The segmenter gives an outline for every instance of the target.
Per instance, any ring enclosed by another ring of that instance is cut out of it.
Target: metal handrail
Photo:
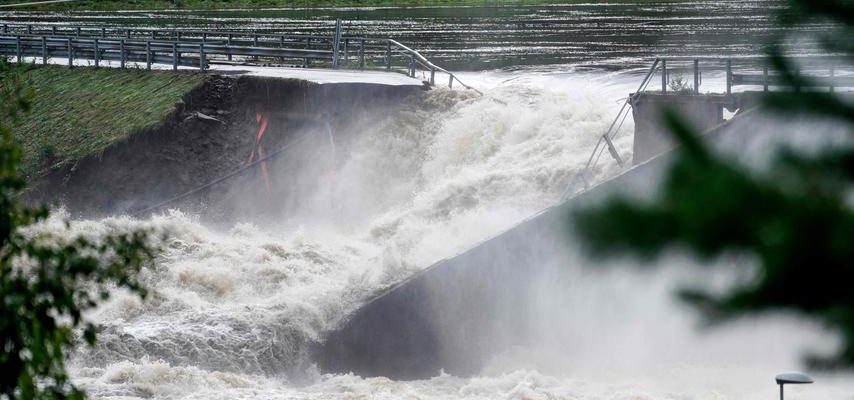
[[[431,74],[435,74],[436,71],[442,72],[449,75],[449,87],[452,87],[452,82],[455,80],[461,85],[467,89],[472,90],[481,95],[483,95],[483,93],[461,81],[457,76],[449,71],[434,64],[418,52],[392,39],[387,39],[389,43],[396,46],[412,56],[428,68],[431,72]],[[435,79],[431,79],[432,84]]]
[[[579,180],[584,184],[584,189],[588,188],[590,183],[586,176],[589,171],[597,162],[606,147],[610,154],[617,162],[621,168],[624,163],[613,144],[612,139],[622,126],[623,122],[628,115],[627,108],[631,101],[631,97],[627,97],[623,103],[617,115],[610,125],[606,132],[601,135],[594,148],[584,168],[573,179],[567,187],[561,197],[562,201],[570,195],[577,185]],[[639,86],[636,93],[644,90],[648,85],[657,69],[661,58],[656,58]],[[618,120],[622,120],[615,130],[614,128]],[[607,146],[602,147],[603,141]]]

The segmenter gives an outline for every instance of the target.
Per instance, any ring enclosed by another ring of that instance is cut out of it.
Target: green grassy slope
[[[80,68],[69,69],[65,67],[53,66],[36,67],[30,66],[25,74],[29,86],[35,93],[32,110],[13,130],[23,146],[23,169],[25,174],[32,176],[53,166],[78,159],[101,151],[111,144],[147,127],[155,126],[174,110],[183,95],[202,83],[204,76],[194,73],[176,73],[168,71],[157,71]]]

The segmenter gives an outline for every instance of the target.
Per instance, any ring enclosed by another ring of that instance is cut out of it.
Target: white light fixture
[[[804,373],[796,372],[786,372],[775,375],[776,381],[780,388],[780,400],[784,400],[784,384],[810,384],[814,382],[812,378]]]

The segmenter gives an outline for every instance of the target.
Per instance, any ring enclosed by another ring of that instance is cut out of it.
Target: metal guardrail
[[[625,164],[613,144],[613,140],[619,132],[629,113],[629,106],[633,95],[646,91],[658,72],[661,77],[661,86],[660,93],[668,93],[668,88],[674,84],[670,79],[672,71],[682,69],[690,69],[693,73],[693,85],[688,88],[691,94],[699,95],[703,79],[702,72],[707,71],[724,72],[725,86],[725,93],[731,96],[733,87],[740,86],[761,86],[766,93],[774,86],[789,86],[789,81],[782,76],[769,73],[766,57],[719,58],[707,57],[669,57],[654,59],[637,90],[624,101],[617,115],[608,128],[600,137],[583,169],[572,180],[562,195],[562,199],[567,199],[581,183],[586,190],[590,184],[588,177],[591,168],[596,165],[606,149],[621,168]],[[837,75],[838,67],[847,65],[848,58],[829,56],[812,57],[790,57],[788,59],[810,71],[797,71],[804,83],[812,88],[827,88],[831,93],[837,88],[854,88],[854,72],[848,68],[842,76]]]
[[[688,87],[694,94],[699,94],[703,79],[703,72],[714,71],[724,73],[725,85],[725,94],[732,94],[733,88],[737,86],[761,86],[765,92],[776,86],[780,87],[784,86],[788,87],[788,80],[779,75],[770,73],[766,57],[761,56],[753,57],[726,58],[706,57],[678,57],[656,58],[655,62],[661,77],[661,92],[666,93],[668,89],[673,90],[672,70],[691,70],[693,79],[693,85]],[[832,56],[797,56],[787,58],[802,68],[795,72],[802,78],[805,84],[815,88],[828,88],[831,92],[837,88],[854,87],[854,76],[850,75],[838,75],[838,67],[847,65],[848,58]],[[685,82],[686,85],[692,82]]]
[[[268,65],[277,59],[281,62],[295,61],[304,67],[314,66],[338,68],[379,69],[404,73],[414,78],[419,70],[429,75],[429,84],[435,86],[437,73],[448,74],[448,87],[453,88],[455,80],[463,88],[478,91],[464,83],[454,74],[434,64],[418,52],[392,39],[345,35],[341,22],[336,21],[336,29],[331,36],[261,32],[170,30],[140,28],[23,24],[0,24],[0,53],[15,56],[42,58],[43,63],[49,57],[69,57],[69,65],[73,65],[73,59],[91,59],[97,67],[101,60],[132,62],[144,62],[149,69],[152,63],[172,64],[175,70],[179,66],[194,66],[204,70],[208,64],[237,61],[251,63],[260,60]],[[40,41],[47,42],[43,47]]]

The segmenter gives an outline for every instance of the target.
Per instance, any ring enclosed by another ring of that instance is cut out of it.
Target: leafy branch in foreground
[[[854,272],[854,213],[850,196],[854,185],[854,148],[851,141],[808,157],[788,150],[779,153],[768,174],[754,173],[711,152],[696,134],[674,114],[667,114],[667,119],[672,135],[680,145],[655,202],[646,205],[622,198],[611,198],[601,206],[576,212],[573,225],[590,250],[598,256],[627,251],[649,258],[671,245],[682,245],[707,260],[728,252],[754,254],[759,262],[759,275],[721,295],[695,288],[682,289],[679,296],[699,307],[712,322],[755,312],[780,309],[791,310],[823,322],[841,333],[844,342],[838,353],[826,358],[811,356],[807,362],[816,367],[854,367]],[[794,90],[766,95],[765,104],[770,110],[829,118],[849,127],[848,132],[854,134],[854,111],[849,103],[828,92],[800,92],[797,88],[809,86],[777,44],[770,47],[769,61]],[[837,30],[825,35],[821,41],[832,54],[850,50],[847,33],[854,31],[854,10],[850,2],[796,0],[784,22],[790,24],[810,18],[831,18],[839,25]]]
[[[82,315],[110,296],[110,291],[116,287],[125,288],[142,296],[147,293],[137,277],[140,269],[154,257],[147,231],[138,231],[109,235],[98,238],[73,237],[68,239],[40,228],[38,224],[48,219],[50,212],[46,207],[28,207],[18,202],[18,196],[26,184],[19,172],[21,149],[14,140],[10,126],[18,120],[21,113],[29,111],[31,94],[26,89],[19,70],[0,59],[0,95],[3,100],[0,110],[0,302],[0,372],[0,399],[83,399],[85,394],[71,384],[65,369],[67,353],[79,342],[75,333],[79,327],[87,344],[95,344],[96,327]]]

